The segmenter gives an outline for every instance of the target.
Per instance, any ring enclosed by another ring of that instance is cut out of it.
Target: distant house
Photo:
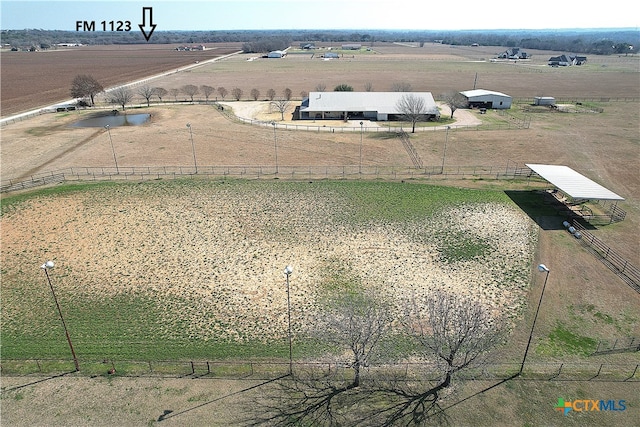
[[[328,52],[323,55],[323,57],[326,59],[335,59],[339,58],[339,55],[337,53],[333,52]]]
[[[548,65],[551,66],[565,66],[578,65],[582,65],[587,62],[587,57],[583,56],[572,55],[568,55],[563,54],[563,55],[549,58]]]
[[[574,55],[573,60],[574,65],[582,65],[587,62],[587,57],[583,56],[575,56]]]
[[[501,109],[510,109],[512,102],[511,96],[498,92],[481,89],[475,89],[459,93],[466,98],[469,106],[469,108],[478,108]]]
[[[298,119],[341,119],[358,119],[388,121],[401,119],[402,114],[397,105],[401,98],[405,95],[411,94],[424,100],[426,119],[438,119],[440,114],[431,92],[311,92],[308,97],[304,99],[298,110]]]
[[[311,50],[316,49],[315,44],[313,43],[300,43],[300,48],[304,50]]]
[[[343,49],[341,50],[359,50],[363,47],[362,46],[361,44],[343,44],[341,48]]]
[[[270,58],[282,58],[286,56],[286,52],[278,50],[269,52],[267,57]]]
[[[517,47],[513,47],[504,52],[500,53],[497,58],[504,59],[529,59],[530,55],[525,52],[520,50],[521,49]]]
[[[563,55],[552,57],[549,59],[548,64],[550,66],[568,66],[572,65],[570,60],[567,56],[563,54]]]

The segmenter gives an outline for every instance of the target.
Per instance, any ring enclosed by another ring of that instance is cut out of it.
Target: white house
[[[431,92],[311,92],[308,97],[303,100],[298,112],[298,119],[360,119],[386,121],[401,119],[402,113],[397,106],[402,96],[411,94],[424,100],[425,109],[424,113],[427,119],[438,119],[440,114]]]
[[[475,89],[459,93],[467,99],[470,108],[479,108],[502,109],[509,109],[512,104],[512,98],[508,95],[498,92],[481,89]]]

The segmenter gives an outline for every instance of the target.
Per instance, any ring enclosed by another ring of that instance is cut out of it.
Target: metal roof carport
[[[625,199],[581,174],[566,166],[558,165],[530,164],[526,164],[530,169],[547,181],[555,186],[564,193],[574,199],[604,200],[621,201]]]

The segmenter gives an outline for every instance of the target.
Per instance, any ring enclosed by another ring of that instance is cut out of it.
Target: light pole
[[[274,133],[274,139],[275,159],[275,173],[278,174],[278,148],[277,143],[276,128],[276,124],[273,120],[271,123],[273,127]]]
[[[289,280],[289,276],[293,273],[293,268],[289,265],[284,268],[284,273],[286,277],[287,306],[288,318],[288,331],[289,353],[289,375],[293,374],[292,373],[292,343],[291,320],[290,295]]]
[[[362,121],[359,123],[361,128],[361,133],[359,155],[359,172],[361,175],[362,171],[362,155],[363,135],[363,123]]]
[[[113,156],[117,174],[119,174],[119,169],[117,161],[117,159],[113,143],[112,138],[110,131],[110,125],[105,125],[105,129],[107,130],[109,137],[110,143],[112,150]]]
[[[76,371],[80,371],[79,363],[72,344],[60,307],[49,275],[48,273],[48,269],[52,269],[54,267],[54,263],[52,261],[48,261],[41,266],[44,271],[49,285],[61,320],[72,355]]]
[[[446,151],[448,138],[448,134],[450,129],[450,125],[446,127],[445,139],[443,155],[441,170],[441,174],[445,173],[444,172],[444,169],[446,157]]]
[[[537,268],[541,272],[545,272],[546,274],[540,297],[539,301],[534,317],[531,330],[528,341],[523,358],[521,366],[519,371],[519,375],[521,375],[523,370],[524,366],[532,339],[532,337],[542,301],[547,282],[549,276],[550,270],[545,264],[539,264]]]
[[[186,125],[189,130],[190,134],[190,137],[192,148],[193,157],[194,161],[195,173],[197,174],[198,172],[197,165],[195,148],[192,131],[191,125],[192,124],[188,123]]]

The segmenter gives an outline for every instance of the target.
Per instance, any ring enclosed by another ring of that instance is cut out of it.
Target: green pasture
[[[178,317],[168,320],[162,309],[168,305],[189,306],[189,301],[175,295],[171,301],[144,290],[123,292],[116,295],[104,295],[99,298],[89,292],[58,292],[58,299],[79,358],[89,360],[115,359],[124,360],[149,360],[261,358],[287,360],[288,343],[284,334],[281,338],[262,341],[248,340],[243,341],[208,339],[187,332],[190,326]],[[197,180],[114,185],[114,183],[65,185],[2,198],[2,219],[20,214],[23,209],[30,209],[31,202],[47,198],[68,197],[81,194],[96,200],[108,199],[110,204],[119,205],[119,197],[139,196],[141,200],[196,187],[205,192],[213,186],[224,185],[231,186],[234,192],[246,193],[248,197],[268,188],[276,197],[294,198],[298,195],[313,193],[316,197],[331,196],[343,201],[331,214],[330,221],[346,227],[393,223],[401,224],[418,218],[426,220],[441,209],[461,205],[492,202],[502,204],[513,203],[502,190],[475,190],[406,183],[358,182],[336,182],[328,181],[309,183],[290,182],[204,181]],[[2,359],[44,359],[69,358],[69,351],[61,324],[44,277],[30,265],[43,260],[29,260],[26,247],[23,254],[3,254],[3,258],[14,257],[24,259],[24,265],[2,270]],[[454,262],[483,255],[491,249],[489,243],[452,235],[441,249],[444,258]],[[302,358],[316,354],[319,349],[315,343],[298,338],[295,347],[295,358]],[[51,272],[53,281],[73,280],[72,274],[61,268]],[[203,314],[212,325],[219,321],[210,313]],[[349,280],[350,275],[346,274],[338,280]],[[274,233],[286,233],[286,230],[273,230]]]

